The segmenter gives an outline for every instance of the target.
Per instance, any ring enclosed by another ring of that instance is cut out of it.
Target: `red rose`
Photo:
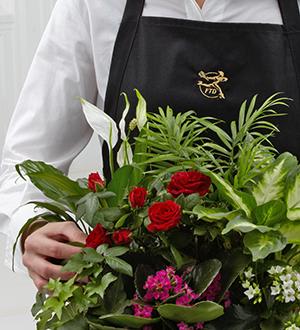
[[[115,244],[118,245],[129,245],[132,240],[132,232],[128,229],[122,229],[114,232],[112,238]]]
[[[106,230],[102,225],[98,224],[96,226],[91,233],[87,236],[86,241],[85,247],[92,248],[96,249],[98,246],[106,243],[108,244],[110,243],[110,239]]]
[[[146,228],[150,231],[167,231],[172,228],[176,227],[180,223],[181,217],[181,206],[171,200],[163,202],[158,202],[154,203],[150,208],[149,206],[148,214],[151,224]]]
[[[195,193],[199,193],[200,197],[206,195],[209,191],[211,183],[211,178],[202,173],[197,171],[190,171],[188,172],[178,172],[172,175],[171,180],[166,190],[175,198],[181,194],[188,195]]]
[[[97,185],[104,187],[105,186],[105,182],[101,177],[98,172],[94,173],[91,173],[88,178],[88,188],[93,191],[96,192],[96,189]]]
[[[129,194],[129,201],[131,205],[132,208],[136,208],[143,207],[145,204],[148,193],[146,189],[141,187],[136,187],[132,189]]]

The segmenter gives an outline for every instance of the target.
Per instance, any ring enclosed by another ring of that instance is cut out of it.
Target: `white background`
[[[0,152],[2,149],[8,124],[22,86],[35,51],[56,0],[0,0],[0,110]],[[3,265],[4,237],[0,235],[0,329],[7,330],[31,330],[35,329],[30,313],[31,306],[34,301],[35,291],[30,279],[22,275],[13,273]],[[94,155],[99,155],[99,148],[97,140],[94,136],[92,140],[86,149],[73,164],[70,171],[71,177],[83,177],[93,170],[97,169],[99,161]]]

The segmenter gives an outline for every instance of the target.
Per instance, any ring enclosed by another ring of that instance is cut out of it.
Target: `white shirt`
[[[115,38],[122,18],[126,0],[58,0],[34,58],[10,124],[4,148],[0,180],[0,232],[7,234],[6,264],[10,266],[12,246],[19,230],[27,219],[35,215],[33,206],[21,206],[32,200],[41,200],[45,198],[29,183],[19,179],[14,166],[27,159],[40,160],[50,163],[67,173],[72,161],[86,146],[93,134],[84,117],[78,98],[80,96],[92,102],[96,103],[98,107],[103,108],[104,99]],[[194,0],[147,0],[145,6],[143,15],[169,17],[193,20],[217,22],[242,22],[283,24],[277,0],[207,0],[201,10]],[[16,261],[16,270],[22,271],[21,253],[18,249]]]

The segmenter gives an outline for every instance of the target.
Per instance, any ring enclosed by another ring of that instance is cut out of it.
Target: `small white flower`
[[[294,283],[292,280],[288,280],[290,281],[284,281],[282,285],[283,289],[287,290],[291,289]]]
[[[271,289],[271,295],[275,296],[280,294],[281,290],[280,286],[272,286]]]
[[[250,287],[251,283],[247,280],[243,282],[242,285],[243,288],[248,289]]]
[[[293,324],[288,327],[284,329],[286,330],[300,330],[300,328],[298,327],[294,324]]]
[[[287,289],[289,290],[284,290],[283,292],[283,296],[285,300],[285,303],[294,302],[296,300],[295,295],[295,291],[292,289]]]
[[[290,274],[285,274],[287,275],[282,275],[279,277],[282,282],[284,283],[288,282],[292,280],[292,275]]]
[[[280,266],[272,266],[271,269],[268,270],[268,273],[272,275],[279,274],[281,274],[283,272],[284,268]]]
[[[249,289],[244,292],[244,293],[248,298],[249,300],[253,299],[256,293],[254,288],[251,286],[250,285]]]
[[[252,267],[248,268],[248,270],[244,272],[244,274],[247,280],[250,280],[253,276],[254,278],[253,269],[251,268]]]

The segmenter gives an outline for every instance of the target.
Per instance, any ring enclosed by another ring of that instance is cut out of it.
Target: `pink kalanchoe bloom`
[[[224,300],[223,305],[224,303],[224,308],[227,309],[231,306],[232,303],[230,298],[231,296],[230,291],[226,291],[224,296]]]
[[[177,294],[182,294],[177,300],[177,304],[183,305],[187,305],[194,300],[199,298],[199,295],[196,295],[191,288],[186,284],[180,276],[176,275],[174,267],[167,267],[166,270],[160,270],[154,275],[149,276],[143,288],[146,290],[146,295],[145,293],[144,299],[149,302],[153,300],[160,301],[164,301],[170,297]]]
[[[146,318],[150,318],[152,317],[153,307],[145,305],[133,304],[132,307],[133,305],[134,316],[136,316]]]
[[[204,323],[202,323],[200,322],[196,324],[195,329],[197,330],[204,329]]]
[[[217,298],[217,297],[221,291],[222,287],[221,286],[221,274],[219,273],[216,277],[212,283],[207,289],[201,296],[200,298],[203,300],[211,301],[215,301]]]
[[[193,330],[193,327],[189,327],[188,324],[187,324],[183,322],[177,324],[178,330]]]

